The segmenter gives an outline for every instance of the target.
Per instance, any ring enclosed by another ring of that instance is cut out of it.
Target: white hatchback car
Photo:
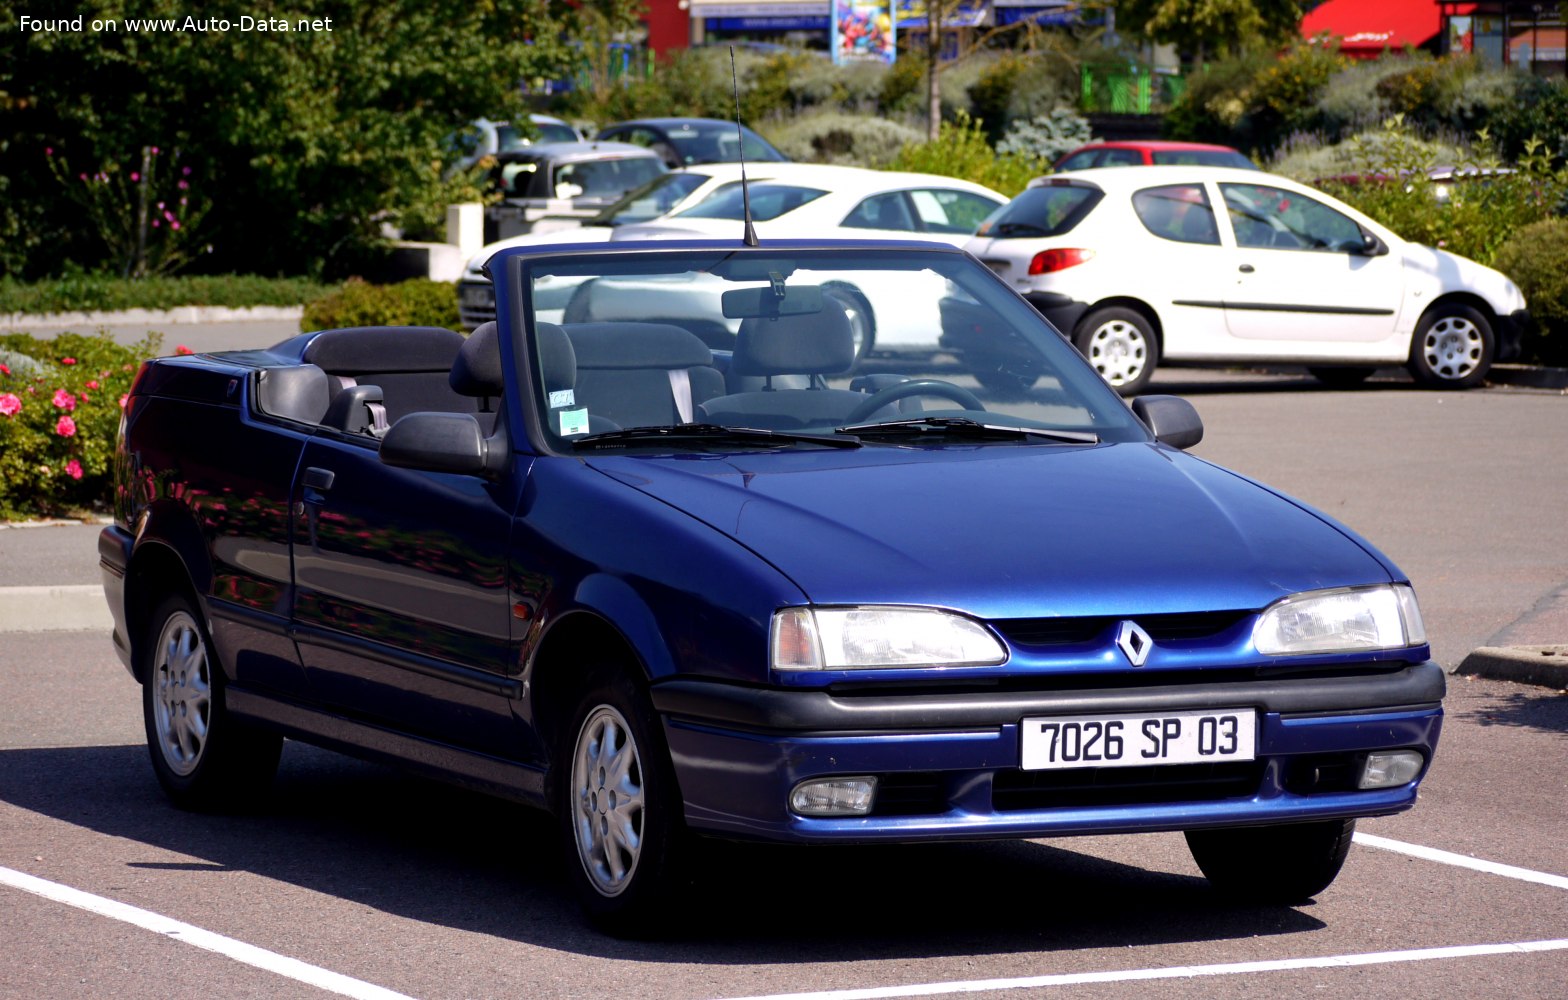
[[[1231,168],[1156,166],[1133,170],[1095,169],[1042,177],[983,223],[966,248],[1027,298],[1079,348],[1106,380],[1126,396],[1142,389],[1158,364],[1296,363],[1331,385],[1355,384],[1380,367],[1405,365],[1421,384],[1460,389],[1479,384],[1494,361],[1516,357],[1527,314],[1524,297],[1505,275],[1465,258],[1405,240],[1353,209],[1314,189],[1278,176]],[[1032,372],[1006,371],[1020,389],[1034,383]]]

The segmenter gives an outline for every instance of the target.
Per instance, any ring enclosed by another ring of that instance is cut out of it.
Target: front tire
[[[196,607],[184,596],[166,598],[149,622],[146,673],[143,685],[144,722],[154,773],[169,799],[180,808],[204,811],[242,807],[264,792],[276,770],[283,742],[279,735],[259,730],[233,717],[227,710],[225,678]]]
[[[589,919],[602,930],[618,936],[647,937],[667,921],[684,869],[685,830],[680,813],[680,797],[656,716],[643,693],[622,673],[603,673],[581,696],[559,738],[556,757],[555,804],[569,879]]]
[[[1293,905],[1305,902],[1324,890],[1335,880],[1348,854],[1355,828],[1355,820],[1333,821],[1247,828],[1187,831],[1185,835],[1192,856],[1213,887],[1225,895],[1242,901],[1274,905]]]
[[[1491,366],[1495,353],[1495,336],[1489,319],[1476,309],[1458,304],[1448,303],[1434,306],[1420,320],[1412,340],[1408,368],[1417,382],[1431,388],[1468,389],[1481,383]]]
[[[1157,338],[1149,321],[1140,313],[1124,307],[1107,307],[1090,312],[1079,324],[1073,343],[1106,382],[1122,396],[1132,396],[1143,390],[1152,376],[1158,357]]]

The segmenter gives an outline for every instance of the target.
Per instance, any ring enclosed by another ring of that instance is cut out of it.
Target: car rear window
[[[1256,169],[1256,165],[1244,155],[1239,152],[1231,150],[1162,150],[1153,153],[1153,162],[1157,165],[1190,165],[1235,167],[1249,169]]]
[[[825,195],[825,190],[783,184],[751,184],[750,189],[751,219],[758,222],[771,220]],[[678,214],[675,218],[703,218],[737,220],[743,219],[743,193],[739,185],[717,191],[694,207]]]
[[[1105,197],[1101,189],[1085,184],[1048,183],[1041,186],[1028,188],[1017,197],[991,214],[978,228],[976,235],[998,239],[1051,237],[1068,233]]]

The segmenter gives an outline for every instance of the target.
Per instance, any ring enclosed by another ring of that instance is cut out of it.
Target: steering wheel
[[[910,397],[926,395],[943,397],[957,403],[967,410],[984,411],[985,407],[975,395],[966,389],[945,381],[934,379],[915,379],[893,385],[878,391],[856,406],[845,419],[845,424],[855,424],[863,421],[873,413],[894,402]]]

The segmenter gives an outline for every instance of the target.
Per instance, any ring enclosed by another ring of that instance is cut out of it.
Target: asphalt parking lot
[[[0,634],[0,996],[160,996],[663,997],[1032,995],[1214,997],[1301,994],[1362,997],[1558,997],[1568,976],[1568,869],[1561,838],[1568,821],[1568,694],[1553,688],[1453,676],[1442,743],[1418,807],[1398,817],[1365,821],[1342,876],[1310,906],[1235,907],[1211,893],[1177,835],[887,848],[792,849],[713,843],[666,941],[635,943],[606,939],[584,926],[558,872],[551,823],[527,810],[290,743],[272,797],[246,816],[188,816],[166,805],[146,762],[137,689],[99,631]],[[1472,650],[1536,625],[1568,583],[1568,400],[1555,391],[1495,388],[1460,394],[1424,392],[1390,379],[1358,392],[1328,392],[1305,377],[1177,371],[1157,375],[1156,391],[1180,391],[1196,403],[1209,431],[1196,453],[1282,488],[1346,522],[1393,557],[1415,581],[1438,661],[1456,668]],[[18,550],[0,532],[0,563]]]

